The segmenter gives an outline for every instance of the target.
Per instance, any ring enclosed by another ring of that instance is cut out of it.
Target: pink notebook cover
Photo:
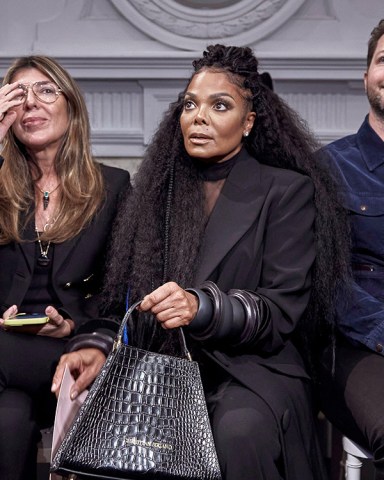
[[[59,393],[55,417],[51,455],[51,460],[52,460],[65,435],[72,423],[80,407],[87,396],[88,390],[86,390],[79,395],[76,399],[71,400],[70,395],[70,389],[75,380],[67,367],[66,366],[63,376],[61,387]]]

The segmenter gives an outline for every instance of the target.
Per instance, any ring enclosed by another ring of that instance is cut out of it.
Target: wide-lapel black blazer
[[[62,313],[73,319],[77,328],[89,319],[98,317],[98,308],[97,295],[93,296],[100,288],[102,280],[102,274],[107,246],[120,195],[130,187],[129,173],[122,169],[101,165],[102,172],[105,183],[106,195],[105,201],[100,210],[89,225],[82,232],[72,239],[54,246],[54,252],[52,270],[52,286],[59,300]],[[20,306],[31,283],[36,255],[36,236],[33,220],[27,227],[24,235],[25,241],[20,244],[12,243],[0,246],[0,303],[1,313],[10,306],[14,304]]]
[[[195,280],[195,286],[206,280],[213,280],[224,293],[232,289],[245,289],[254,291],[262,296],[268,304],[271,314],[271,322],[251,355],[256,357],[257,362],[280,368],[282,372],[292,375],[306,375],[288,338],[295,328],[308,303],[311,283],[311,270],[315,256],[313,224],[315,213],[312,182],[308,177],[292,171],[272,167],[261,164],[243,150],[239,159],[227,179],[208,222],[202,244],[198,269]],[[226,359],[226,363],[236,363],[237,356]],[[221,352],[225,355],[225,346]]]
[[[227,178],[207,225],[201,249],[199,266],[195,280],[195,288],[207,279],[215,282],[224,293],[232,289],[247,289],[259,293],[268,304],[271,314],[271,322],[259,342],[251,351],[235,352],[219,344],[206,344],[205,352],[236,379],[253,391],[267,403],[273,412],[280,428],[287,474],[287,478],[310,478],[307,474],[298,477],[298,472],[310,472],[313,465],[305,458],[303,445],[297,439],[302,438],[309,442],[312,434],[310,420],[312,413],[307,397],[302,396],[293,408],[290,398],[281,393],[279,377],[284,377],[285,392],[291,378],[309,380],[301,357],[290,340],[290,336],[304,311],[309,299],[311,280],[311,270],[315,256],[313,225],[315,214],[313,199],[314,189],[311,180],[305,176],[295,172],[263,165],[244,150]],[[291,421],[287,429],[287,417],[300,415],[300,420]],[[291,466],[288,458],[295,459]]]

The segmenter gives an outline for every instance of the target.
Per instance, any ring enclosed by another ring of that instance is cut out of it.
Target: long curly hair
[[[180,120],[186,88],[175,103],[171,104],[163,118],[134,180],[134,191],[121,210],[114,231],[105,289],[107,305],[123,303],[128,290],[134,298],[145,295],[165,281],[176,281],[183,287],[192,286],[197,266],[199,248],[205,224],[203,184],[185,150],[180,125]],[[314,154],[319,150],[319,145],[303,120],[275,93],[262,83],[258,69],[258,61],[250,48],[218,45],[208,47],[201,58],[193,62],[194,72],[191,78],[202,70],[208,70],[226,73],[231,81],[242,89],[252,111],[256,111],[256,119],[249,135],[243,141],[248,152],[262,163],[299,172],[311,178],[315,188],[314,200],[316,208],[315,232],[317,253],[313,273],[313,286],[309,305],[301,326],[302,337],[308,340],[318,335],[320,327],[326,339],[333,328],[333,311],[335,303],[335,294],[348,275],[348,264],[349,239],[345,212],[338,201],[335,187],[331,177]]]

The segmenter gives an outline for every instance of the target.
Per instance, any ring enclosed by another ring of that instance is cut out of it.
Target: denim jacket
[[[370,349],[384,355],[384,143],[370,126],[366,117],[358,132],[327,145],[324,149],[329,155],[330,167],[335,176],[344,206],[348,209],[352,233],[352,267],[354,280],[352,293],[348,296],[342,295],[338,304],[338,326],[342,334],[355,344],[361,344]]]

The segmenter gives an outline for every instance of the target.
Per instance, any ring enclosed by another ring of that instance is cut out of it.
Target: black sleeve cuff
[[[240,303],[235,298],[231,298],[222,292],[213,282],[208,281],[203,283],[200,289],[189,289],[199,297],[199,311],[195,318],[187,328],[193,338],[200,341],[214,340],[216,341],[225,339],[233,336],[237,337],[241,332],[244,321],[244,312]],[[200,309],[200,304],[202,311],[199,316]]]
[[[69,353],[84,348],[96,348],[102,351],[106,357],[112,349],[114,341],[113,338],[105,334],[97,332],[92,333],[86,333],[77,335],[70,339],[66,345],[65,349],[65,353]]]
[[[204,292],[201,289],[187,288],[186,291],[190,292],[198,298],[198,309],[197,313],[195,317],[190,324],[186,327],[188,331],[192,333],[200,331],[205,330],[210,322],[213,315],[213,305],[211,300],[209,296]]]

